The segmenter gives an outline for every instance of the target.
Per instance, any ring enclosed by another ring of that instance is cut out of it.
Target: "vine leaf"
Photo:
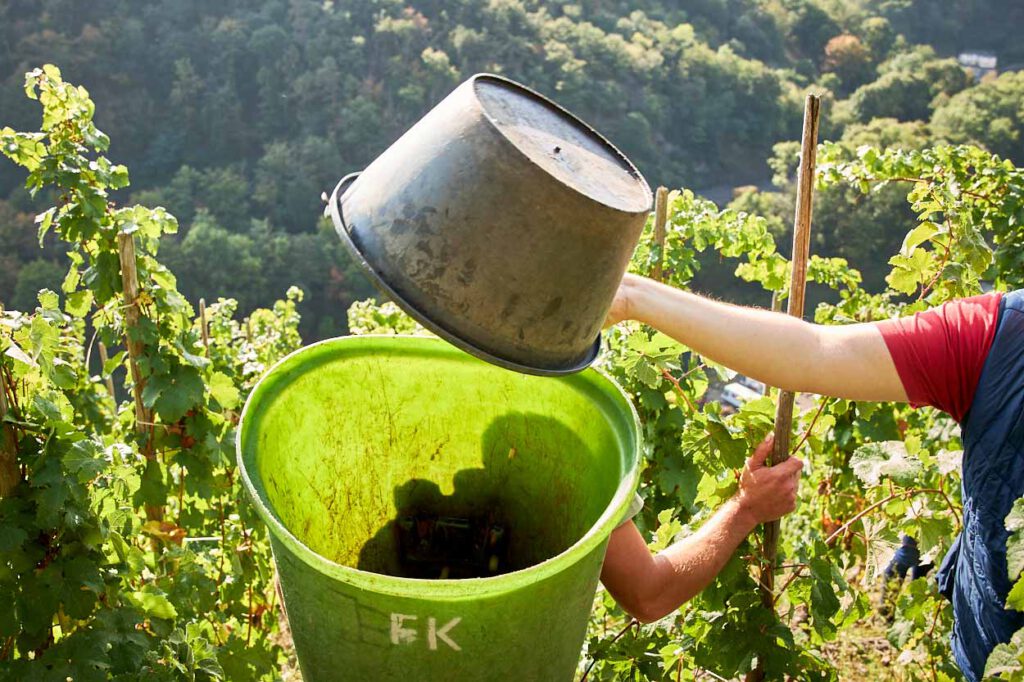
[[[63,459],[64,465],[70,473],[75,473],[81,482],[85,483],[93,479],[105,470],[108,464],[96,444],[93,440],[82,440],[72,444],[68,452]]]
[[[1005,519],[1006,528],[1011,534],[1007,543],[1008,555],[1016,554],[1015,561],[1008,559],[1008,564],[1011,576],[1016,577],[1024,568],[1024,531],[1024,497],[1016,500],[1010,512]]]
[[[167,619],[174,619],[177,615],[177,611],[173,605],[168,599],[164,592],[152,585],[145,585],[141,591],[135,593],[134,596],[139,606],[147,615],[158,618]]]
[[[959,472],[962,465],[963,450],[950,450],[942,449],[936,456],[936,460],[940,474],[944,476],[954,472]]]
[[[1007,676],[1007,679],[1020,679],[1024,671],[1021,660],[1021,652],[1024,647],[1024,628],[1015,632],[1009,643],[998,644],[990,655],[985,666],[984,675],[986,679],[999,676]]]
[[[232,409],[237,406],[240,400],[240,395],[231,378],[221,372],[214,372],[209,382],[208,386],[210,393],[220,406],[225,409]]]
[[[203,381],[197,370],[189,366],[179,366],[173,373],[163,374],[150,378],[143,391],[143,401],[146,407],[154,407],[165,423],[176,422],[184,416],[186,412],[202,400],[204,393]]]
[[[1010,534],[1007,541],[1007,564],[1009,577],[1016,581],[1024,567],[1024,497],[1015,501],[1010,513],[1005,517],[1005,527]],[[1007,606],[1020,610],[1024,610],[1024,581],[1018,581],[1008,596]]]
[[[862,445],[853,453],[850,462],[854,474],[865,484],[871,486],[877,485],[884,476],[901,485],[912,483],[922,470],[919,460],[910,457],[902,441],[885,441]]]

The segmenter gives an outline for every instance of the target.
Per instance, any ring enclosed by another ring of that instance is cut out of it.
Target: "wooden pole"
[[[11,389],[13,394],[13,387],[9,387],[5,369],[0,364],[0,498],[4,497],[11,493],[21,478],[17,462],[17,437],[13,425],[1,423],[10,411],[6,392]],[[0,316],[5,308],[0,303]]]
[[[17,438],[12,425],[0,423],[0,498],[7,496],[13,491],[20,479],[20,473],[17,461]],[[8,385],[5,370],[0,365],[0,420],[7,416],[9,409],[7,398]]]
[[[651,277],[657,281],[661,281],[663,277],[663,269],[664,251],[666,239],[667,205],[667,188],[663,186],[659,186],[656,191],[655,202],[655,242],[658,246],[659,250],[655,263],[652,270]]]
[[[814,95],[808,95],[805,102],[800,164],[798,173],[792,256],[792,266],[787,313],[801,319],[804,311],[813,203],[813,197],[820,104],[820,99]],[[760,576],[761,601],[764,607],[774,609],[775,603],[774,582],[780,524],[777,520],[764,525],[764,548]],[[795,394],[789,391],[780,391],[774,426],[775,440],[770,464],[774,465],[786,461],[790,457],[791,433]],[[758,665],[747,677],[748,681],[764,679],[763,661],[759,659]]]
[[[206,351],[207,356],[209,356],[209,344],[208,327],[205,299],[201,298],[199,303],[200,323],[201,338]]]
[[[124,296],[125,334],[125,343],[128,351],[136,415],[136,429],[142,446],[141,450],[146,460],[154,460],[156,456],[153,442],[152,427],[154,423],[154,416],[152,411],[145,408],[142,396],[145,385],[138,364],[144,353],[144,345],[138,338],[138,328],[141,315],[139,303],[139,284],[134,240],[133,233],[118,233],[118,246]],[[147,517],[152,520],[159,520],[163,518],[163,508],[146,506]]]
[[[141,315],[138,303],[139,289],[134,239],[132,234],[119,233],[118,238],[119,255],[125,304],[124,306],[126,346],[129,356],[129,362],[133,385],[137,424],[140,431],[145,423],[153,423],[144,406],[142,395],[144,384],[137,362],[143,356],[143,345],[141,341],[132,337],[136,335]]]
[[[105,367],[109,359],[107,349],[104,343],[101,340],[98,344],[99,352],[103,370],[105,373]],[[114,402],[116,408],[116,395],[112,377],[108,374],[105,380],[106,387],[111,398]]]

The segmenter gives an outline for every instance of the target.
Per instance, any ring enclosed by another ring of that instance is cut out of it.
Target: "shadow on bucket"
[[[586,452],[585,460],[592,458],[585,444],[560,421],[543,415],[518,413],[496,418],[486,429],[481,444],[483,467],[458,470],[452,478],[453,492],[446,496],[435,481],[415,478],[396,486],[393,492],[394,508],[399,511],[360,549],[357,568],[375,573],[421,579],[453,579],[486,577],[523,569],[553,557],[575,543],[597,519],[588,515],[580,516],[579,510],[588,508],[580,498],[579,478],[561,470],[552,478],[549,466],[531,475],[531,462],[557,458],[560,450]],[[525,485],[543,490],[543,496],[517,494]],[[557,444],[555,450],[541,451],[543,444]],[[443,460],[444,451],[434,454]]]

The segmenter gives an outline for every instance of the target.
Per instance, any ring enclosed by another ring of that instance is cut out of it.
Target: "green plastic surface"
[[[572,680],[609,535],[626,512],[638,482],[639,429],[634,409],[616,384],[595,369],[557,379],[517,374],[482,362],[435,338],[362,336],[330,340],[302,349],[283,360],[262,379],[248,399],[239,428],[238,451],[243,478],[260,514],[268,526],[299,662],[306,682],[333,680],[413,681],[498,680]],[[481,578],[430,580],[402,577],[395,520],[418,510],[453,517],[494,514],[508,530],[509,573]]]

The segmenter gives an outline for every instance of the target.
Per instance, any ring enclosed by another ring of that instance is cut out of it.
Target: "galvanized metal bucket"
[[[455,345],[487,361],[528,374],[557,375],[579,371],[593,363],[600,349],[600,329],[650,210],[651,190],[639,171],[611,143],[566,110],[522,85],[496,75],[478,74],[458,87],[362,172],[344,177],[336,186],[326,208],[339,234],[377,286],[421,324]]]

